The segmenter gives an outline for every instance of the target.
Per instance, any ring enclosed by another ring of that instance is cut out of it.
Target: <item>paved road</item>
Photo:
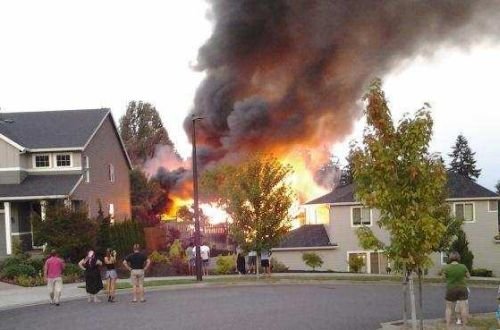
[[[394,284],[379,284],[334,283],[332,284],[309,284],[212,288],[185,289],[149,292],[146,303],[131,304],[129,295],[122,294],[117,297],[119,301],[114,304],[105,303],[95,304],[80,300],[64,302],[59,307],[48,305],[34,306],[0,312],[0,329],[68,329],[72,330],[87,329],[161,329],[184,330],[191,329],[216,330],[256,330],[295,329],[299,330],[365,329],[378,329],[380,322],[401,318],[401,286]],[[495,308],[496,289],[488,288],[473,288],[470,303],[472,312],[492,312]],[[424,289],[426,307],[425,312],[426,318],[435,318],[442,317],[444,288],[440,286],[429,286]]]

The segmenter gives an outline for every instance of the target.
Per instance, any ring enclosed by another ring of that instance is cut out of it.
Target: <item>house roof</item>
[[[60,111],[45,111],[29,112],[1,113],[2,119],[9,121],[0,124],[0,134],[22,147],[28,149],[79,148],[83,148],[103,121],[106,116],[110,113],[110,109],[101,109],[72,110]]]
[[[68,175],[29,175],[21,184],[0,184],[0,200],[14,200],[29,199],[58,198],[62,198],[69,195],[82,177],[82,174]]]
[[[294,230],[290,231],[280,243],[279,248],[308,247],[319,247],[332,246],[324,225],[304,225]]]
[[[478,198],[497,198],[500,196],[473,181],[456,173],[448,172],[448,179],[447,183],[448,197],[450,199],[464,199],[469,198],[473,199]],[[355,184],[349,184],[349,185],[338,187],[331,192],[320,197],[305,203],[306,205],[321,204],[348,203],[356,203],[355,194]]]

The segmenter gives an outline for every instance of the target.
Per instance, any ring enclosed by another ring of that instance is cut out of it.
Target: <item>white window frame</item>
[[[462,202],[454,202],[453,205],[453,214],[456,218],[456,206],[459,205],[463,205],[464,209],[464,216],[465,214],[465,204],[471,204],[472,206],[472,216],[473,216],[472,220],[463,220],[463,223],[475,223],[476,221],[476,216],[475,212],[476,208],[475,207],[475,203],[471,201],[470,202],[466,201]]]
[[[350,254],[364,254],[366,255],[365,264],[364,266],[366,270],[366,274],[371,274],[371,265],[369,261],[370,261],[370,254],[375,251],[371,250],[352,250],[346,252],[347,256],[347,272],[350,272],[349,258]]]
[[[445,252],[440,252],[440,261],[441,265],[446,265],[449,263],[444,260],[445,256],[449,258],[448,254]]]
[[[113,164],[109,163],[111,164],[108,164],[109,180],[112,183],[116,182],[115,181],[115,169],[113,165]]]
[[[367,209],[367,207],[361,206],[353,206],[350,208],[351,226],[351,227],[356,228],[365,226],[367,227],[371,227],[373,224],[373,218],[372,209],[369,209],[369,217],[370,223],[368,224],[354,224],[354,219],[353,215],[354,209],[358,208],[363,209]]]
[[[42,153],[44,154],[33,154],[32,161],[33,169],[43,169],[52,168],[52,159],[51,155],[47,153]],[[49,166],[38,167],[36,164],[36,157],[40,156],[48,156]]]
[[[73,167],[73,154],[71,153],[56,153],[58,154],[54,154],[54,167],[57,168],[69,168]],[[70,165],[58,166],[57,163],[57,157],[60,156],[66,156],[64,155],[69,155],[70,159]]]
[[[493,212],[498,212],[498,207],[499,201],[497,200],[488,200],[488,212],[495,213]],[[492,203],[496,203],[497,207],[497,209],[495,210],[491,210],[490,206],[491,204]]]
[[[85,169],[84,167],[85,175],[85,181],[86,183],[90,183],[90,165],[89,156],[84,156],[85,162]]]
[[[115,220],[115,210],[113,202],[112,204],[111,202],[108,206],[108,212],[110,219],[110,224],[114,224]]]

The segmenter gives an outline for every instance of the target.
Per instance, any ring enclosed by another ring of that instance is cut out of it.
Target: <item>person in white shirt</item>
[[[202,261],[202,265],[203,273],[206,277],[208,274],[208,268],[210,257],[210,248],[205,244],[207,243],[202,243],[204,244],[200,246],[200,254]],[[193,254],[195,258],[196,256],[196,247],[193,247]]]

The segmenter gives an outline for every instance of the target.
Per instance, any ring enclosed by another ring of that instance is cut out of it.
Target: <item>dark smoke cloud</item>
[[[440,47],[466,47],[475,41],[499,35],[500,1],[416,0],[375,1],[371,0],[342,1],[314,0],[211,0],[214,33],[199,52],[198,68],[208,74],[197,91],[193,113],[205,117],[199,124],[199,139],[204,163],[230,157],[237,158],[236,154],[269,151],[286,153],[290,148],[301,147],[308,148],[333,143],[350,133],[353,123],[361,114],[360,107],[356,105],[368,83],[375,77],[382,77],[401,62],[417,55],[430,55]],[[185,119],[185,131],[191,132],[191,115]]]

